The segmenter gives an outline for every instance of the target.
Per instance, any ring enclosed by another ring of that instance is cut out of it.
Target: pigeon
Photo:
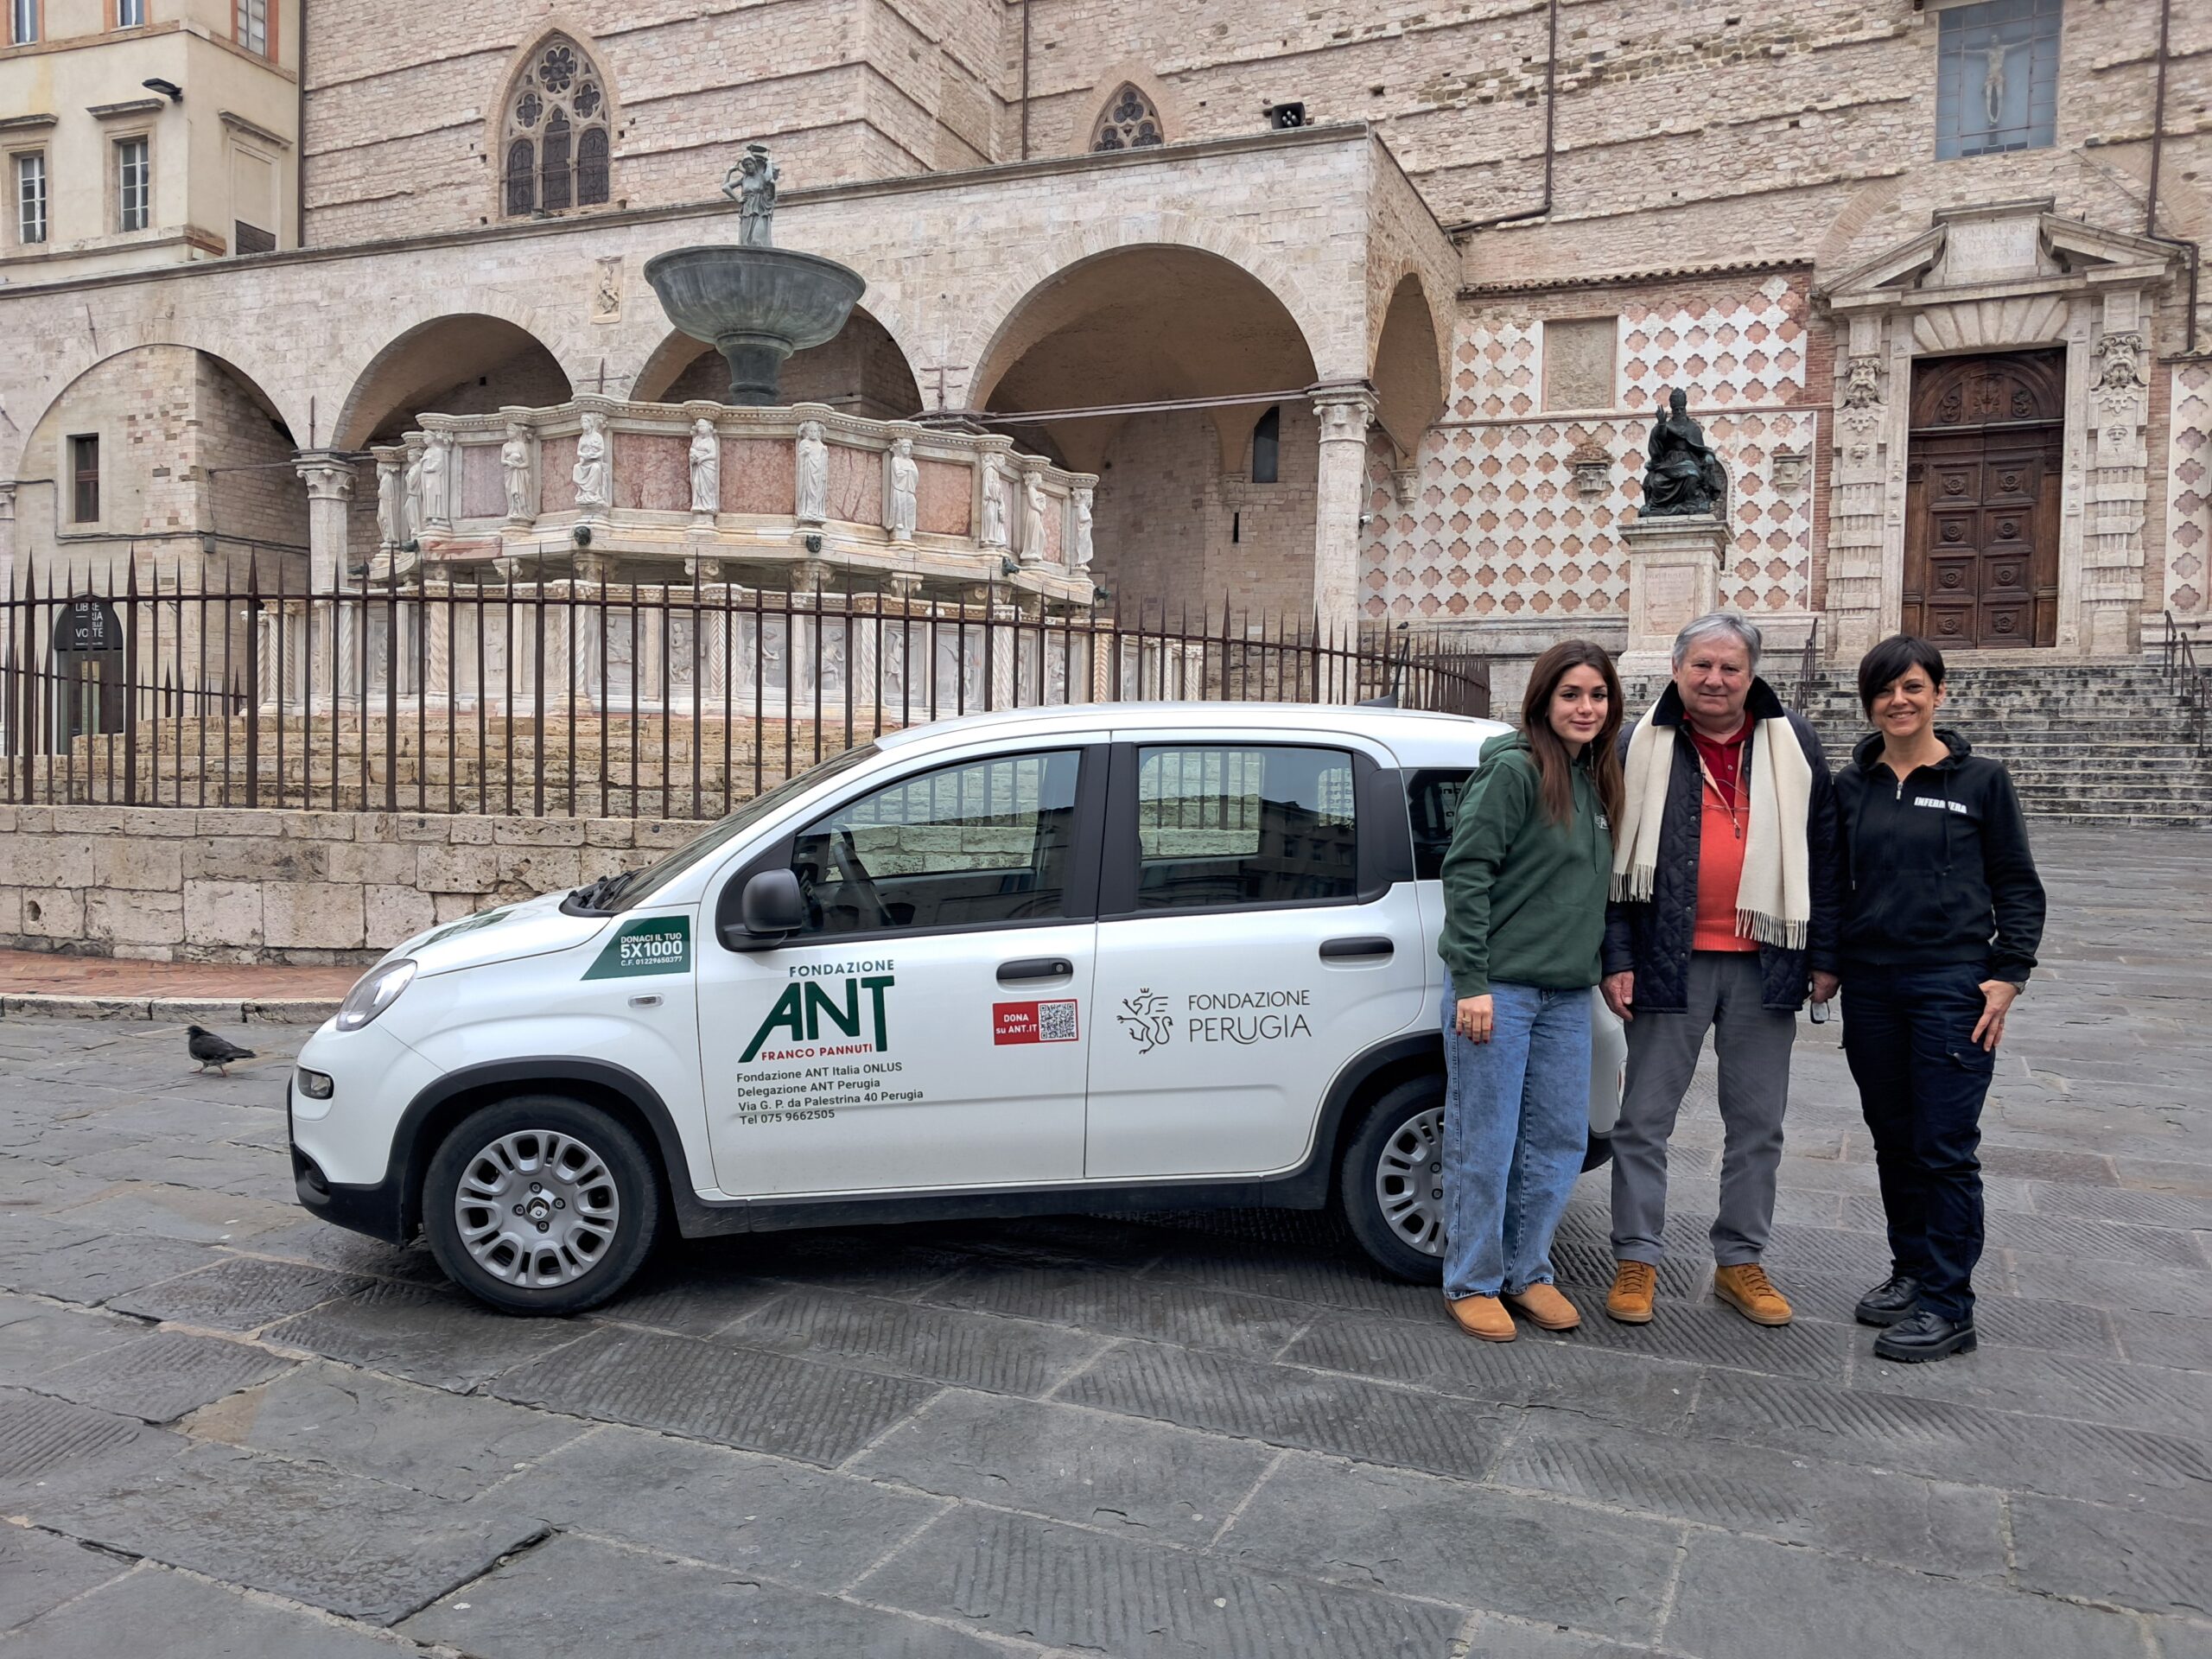
[[[257,1057],[255,1051],[236,1046],[222,1037],[195,1025],[188,1027],[188,1052],[199,1064],[198,1070],[202,1075],[211,1065],[224,1077],[227,1077],[227,1065],[236,1061]]]

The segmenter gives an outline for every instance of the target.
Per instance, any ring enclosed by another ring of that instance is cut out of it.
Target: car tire
[[[1338,1173],[1338,1200],[1346,1224],[1370,1257],[1391,1275],[1414,1283],[1440,1283],[1442,1274],[1443,1229],[1441,1147],[1445,1079],[1438,1073],[1400,1083],[1370,1103],[1347,1141]]]
[[[646,1260],[658,1234],[662,1208],[659,1185],[650,1157],[630,1128],[603,1110],[563,1096],[524,1095],[473,1112],[448,1135],[429,1162],[423,1195],[423,1228],[437,1262],[456,1285],[496,1309],[520,1314],[566,1315],[594,1306],[617,1294]]]

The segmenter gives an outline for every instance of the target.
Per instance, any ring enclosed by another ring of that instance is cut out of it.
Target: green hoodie
[[[1543,807],[1537,765],[1526,738],[1510,733],[1484,744],[1480,767],[1461,797],[1453,836],[1440,871],[1446,915],[1439,949],[1459,998],[1487,994],[1493,981],[1559,990],[1586,988],[1598,983],[1613,853],[1610,830],[1585,760],[1573,767],[1575,812],[1566,826],[1554,824]]]

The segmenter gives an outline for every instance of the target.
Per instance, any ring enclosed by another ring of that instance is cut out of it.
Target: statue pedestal
[[[1719,578],[1728,536],[1727,524],[1709,514],[1637,518],[1620,526],[1619,533],[1627,554],[1630,572],[1628,642],[1617,666],[1624,676],[1670,671],[1673,639],[1688,621],[1718,608]]]

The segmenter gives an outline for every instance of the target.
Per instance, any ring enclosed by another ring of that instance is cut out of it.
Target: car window
[[[1407,788],[1417,880],[1439,880],[1441,867],[1456,825],[1459,805],[1466,784],[1473,775],[1471,768],[1418,770],[1408,775]]]
[[[1354,897],[1358,889],[1353,757],[1344,751],[1301,747],[1207,745],[1141,747],[1138,751],[1136,805],[1140,865],[1136,907],[1141,910],[1308,903]]]
[[[900,779],[836,808],[796,836],[791,862],[807,903],[809,921],[802,937],[821,940],[861,933],[1057,918],[1064,914],[1081,752],[1069,750],[1004,756],[953,764]]]

